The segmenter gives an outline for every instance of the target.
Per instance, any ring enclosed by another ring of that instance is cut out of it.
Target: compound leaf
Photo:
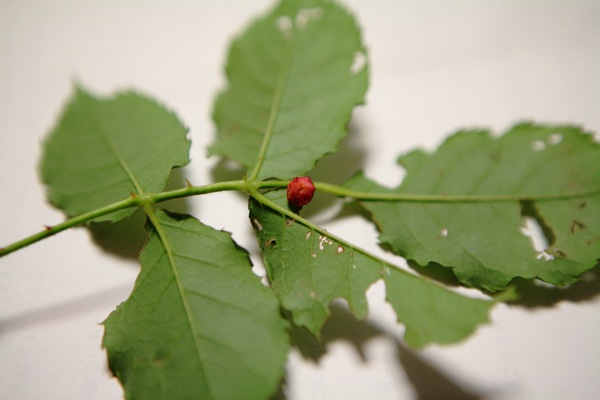
[[[340,140],[346,133],[346,128],[353,106],[363,102],[368,83],[368,68],[365,49],[360,39],[360,31],[351,15],[340,6],[326,0],[282,0],[272,12],[257,21],[233,42],[229,53],[226,71],[229,86],[216,100],[213,117],[218,129],[218,140],[210,147],[210,153],[226,156],[241,163],[249,169],[248,175],[258,179],[271,177],[290,178],[302,174],[311,169],[322,156],[335,150]],[[256,167],[256,176],[250,173]]]
[[[346,183],[347,187],[361,192],[406,195],[439,195],[450,198],[457,195],[463,200],[450,202],[376,201],[361,201],[371,213],[381,232],[380,241],[389,245],[393,251],[424,266],[431,262],[450,267],[464,284],[492,291],[501,290],[515,277],[532,278],[537,277],[556,286],[574,282],[582,272],[595,266],[600,255],[600,149],[590,135],[575,127],[519,124],[499,138],[484,131],[461,132],[448,138],[433,155],[418,150],[400,158],[399,163],[405,167],[407,174],[400,187],[392,190],[385,189],[359,174]],[[523,234],[525,216],[537,220],[549,242],[546,248],[536,250],[530,237]]]
[[[385,282],[388,302],[393,306],[400,322],[406,325],[405,339],[411,346],[421,346],[431,343],[450,343],[463,339],[475,330],[478,325],[488,321],[488,312],[493,302],[465,297],[423,278],[398,269],[360,249],[309,224],[293,214],[284,214],[281,210],[286,208],[285,190],[267,192],[266,199],[279,208],[279,211],[252,198],[250,202],[250,216],[262,250],[265,263],[274,290],[280,298],[282,306],[290,312],[295,323],[305,327],[318,337],[322,326],[330,313],[329,304],[335,298],[344,298],[357,317],[365,317],[368,311],[365,292],[373,283],[382,278]]]
[[[42,180],[48,185],[48,197],[51,202],[71,217],[127,198],[132,193],[155,192],[163,190],[173,167],[186,165],[189,161],[188,156],[190,143],[186,138],[186,130],[176,116],[153,101],[138,94],[130,92],[122,93],[108,99],[97,98],[78,87],[73,98],[69,101],[56,126],[45,141],[41,167]],[[116,221],[134,213],[136,209],[130,208],[97,218],[96,221]]]
[[[127,399],[264,399],[274,392],[282,375],[288,346],[285,320],[281,317],[278,302],[272,291],[262,285],[259,278],[252,273],[248,255],[233,242],[228,233],[217,231],[188,216],[178,216],[159,211],[156,215],[156,227],[140,257],[142,269],[130,298],[116,309],[104,323],[106,330],[103,344],[108,350],[110,367],[123,384]]]

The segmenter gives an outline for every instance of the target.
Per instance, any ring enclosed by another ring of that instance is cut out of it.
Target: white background
[[[396,185],[403,175],[395,165],[396,156],[417,146],[432,149],[448,134],[462,127],[489,127],[498,133],[521,120],[580,124],[597,133],[600,129],[600,1],[347,1],[363,27],[373,69],[367,105],[355,111],[351,134],[340,156],[329,158],[319,169],[318,177],[338,181],[363,165],[368,175],[387,185]],[[0,0],[0,245],[7,244],[63,220],[62,214],[48,205],[36,171],[41,142],[77,81],[101,95],[123,88],[136,88],[166,103],[190,127],[192,164],[182,172],[194,184],[211,183],[216,160],[205,157],[205,148],[215,136],[209,113],[214,95],[224,84],[222,72],[228,41],[254,16],[270,7],[271,0],[184,1]],[[445,347],[431,346],[417,352],[402,345],[402,327],[396,324],[379,285],[370,290],[371,316],[367,321],[357,323],[338,306],[332,323],[326,327],[327,353],[316,360],[304,357],[295,349],[289,358],[285,391],[287,399],[596,399],[600,390],[600,297],[597,271],[570,290],[527,296],[527,306],[497,306],[492,313],[492,322],[462,344]],[[101,322],[129,293],[138,271],[137,261],[121,247],[107,252],[96,245],[88,231],[80,228],[65,232],[0,260],[0,399],[120,399],[123,395],[118,381],[110,376],[101,344]],[[189,199],[186,209],[213,227],[232,231],[237,242],[252,252],[254,261],[259,264],[243,197],[230,193]],[[333,222],[317,202],[307,215],[329,229],[397,263],[403,262],[378,248],[374,227],[351,213]],[[228,174],[222,166],[214,173],[219,180]]]

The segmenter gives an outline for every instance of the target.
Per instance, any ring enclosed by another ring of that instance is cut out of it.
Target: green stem
[[[47,238],[65,230],[85,223],[123,209],[139,206],[145,206],[168,200],[196,195],[206,194],[216,192],[236,190],[247,192],[247,182],[242,180],[237,181],[229,181],[201,186],[189,186],[185,188],[176,190],[157,193],[133,194],[128,198],[74,217],[54,226],[48,226],[44,230],[6,246],[0,248],[0,258],[15,251]],[[264,187],[270,187],[268,184]]]
[[[317,191],[325,192],[340,197],[347,197],[357,200],[411,202],[420,202],[475,203],[509,202],[522,201],[547,201],[583,197],[600,194],[600,189],[585,191],[526,195],[510,194],[504,195],[500,194],[492,195],[457,195],[435,194],[431,195],[423,194],[394,193],[390,192],[386,193],[379,193],[363,192],[347,189],[343,187],[331,184],[320,182],[316,182],[315,187]]]
[[[150,204],[197,195],[209,194],[210,193],[226,191],[234,191],[234,190],[246,192],[248,183],[244,180],[237,180],[235,181],[228,181],[211,184],[200,186],[194,186],[190,185],[185,188],[170,191],[155,193],[150,193],[145,196]]]
[[[585,191],[580,191],[556,193],[537,194],[533,195],[519,194],[472,195],[427,194],[419,194],[384,192],[377,193],[352,190],[345,187],[323,182],[313,182],[317,191],[331,194],[338,197],[349,198],[356,200],[377,201],[416,202],[439,203],[486,203],[507,202],[534,201],[538,202],[543,201],[562,200],[596,195],[600,195],[600,189]],[[260,182],[254,186],[259,189],[266,188],[281,188],[285,187],[289,184],[290,180],[272,180]]]
[[[0,257],[4,256],[17,250],[54,235],[64,230],[68,229],[113,212],[128,208],[133,207],[138,205],[138,199],[133,196],[126,199],[98,209],[85,213],[67,220],[59,224],[53,226],[49,226],[44,230],[20,240],[0,249]]]
[[[151,205],[161,202],[174,199],[217,192],[237,190],[243,192],[250,193],[253,197],[269,202],[268,206],[273,207],[272,203],[258,192],[259,189],[282,188],[288,186],[289,180],[271,180],[258,182],[243,180],[221,182],[202,186],[189,186],[185,188],[157,193],[147,193],[139,195],[133,195],[128,198],[72,218],[4,247],[0,248],[0,257],[1,257],[73,227],[86,223],[100,217],[126,208]],[[479,202],[548,201],[582,197],[600,194],[600,190],[532,195],[429,195],[386,193],[374,193],[355,191],[339,186],[322,182],[316,182],[315,186],[318,191],[328,193],[336,196],[352,198],[356,200],[419,202]],[[312,228],[318,231],[318,227],[314,226],[307,221],[302,221]],[[285,215],[299,217],[288,211]]]

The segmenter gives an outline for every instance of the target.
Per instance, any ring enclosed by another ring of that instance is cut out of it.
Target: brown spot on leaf
[[[267,240],[265,244],[266,247],[268,248],[272,247],[276,245],[276,239],[272,238],[272,239]]]
[[[585,224],[581,222],[576,220],[572,220],[571,226],[570,230],[572,234],[575,234],[576,231],[584,229],[586,226]]]
[[[598,237],[596,237],[592,239],[587,240],[586,243],[587,245],[591,245],[595,243],[596,242],[600,241],[600,236]]]
[[[559,249],[555,249],[554,248],[553,253],[562,258],[566,258],[567,256],[565,252]]]
[[[587,203],[588,202],[584,201],[583,202],[579,204],[579,208],[582,209],[587,207]]]

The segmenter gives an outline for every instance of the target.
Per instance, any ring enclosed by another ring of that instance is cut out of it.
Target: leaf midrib
[[[133,185],[135,189],[138,194],[144,194],[144,190],[133,173],[129,167],[127,162],[123,158],[114,143],[110,137],[106,132],[97,116],[94,108],[91,108],[91,116],[95,126],[97,126],[98,132],[100,137],[104,142],[110,151]]]
[[[281,64],[278,75],[270,111],[263,139],[256,163],[249,177],[249,181],[256,180],[264,163],[266,155],[279,113],[280,107],[282,103],[288,77],[292,62],[293,35],[289,35],[284,38],[284,47],[282,52],[282,56]]]
[[[190,305],[187,297],[185,294],[185,290],[177,265],[172,247],[158,217],[150,205],[145,205],[144,209],[153,225],[155,230],[158,235],[166,254],[170,266],[177,285],[178,292],[183,306],[194,342],[198,357],[203,367],[207,365],[206,358],[200,339],[201,334],[196,327],[196,322]],[[214,390],[208,377],[208,370],[204,369],[206,386],[210,399],[214,398]]]

